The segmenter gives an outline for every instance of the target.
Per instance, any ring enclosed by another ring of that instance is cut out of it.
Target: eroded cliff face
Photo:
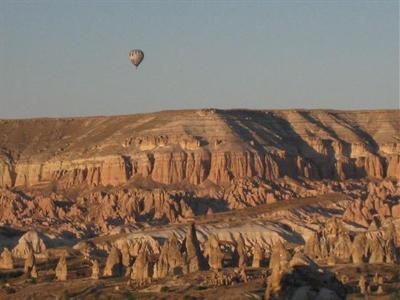
[[[89,186],[117,186],[140,179],[147,179],[153,182],[168,185],[199,185],[206,181],[222,186],[229,185],[233,180],[248,177],[258,177],[262,179],[274,179],[286,176],[293,177],[303,177],[316,180],[323,179],[378,178],[392,177],[400,180],[400,114],[399,110],[381,111],[246,111],[201,110],[197,111],[175,111],[141,115],[64,119],[1,120],[0,125],[0,182],[0,187],[52,185],[62,188],[84,185]]]

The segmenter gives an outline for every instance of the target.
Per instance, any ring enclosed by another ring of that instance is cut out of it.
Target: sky
[[[0,118],[50,117],[125,114],[149,112],[169,109],[216,108],[280,109],[291,108],[368,109],[399,109],[399,1],[173,1],[14,1],[0,0]],[[129,62],[128,53],[133,47],[144,50],[145,58],[137,70]]]

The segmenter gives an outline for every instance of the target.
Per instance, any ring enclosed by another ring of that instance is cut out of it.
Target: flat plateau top
[[[130,115],[65,118],[51,118],[0,120],[0,155],[6,155],[19,159],[47,159],[53,157],[89,157],[95,155],[122,154],[137,151],[134,147],[136,142],[165,139],[171,144],[184,140],[190,142],[197,141],[206,148],[217,141],[224,141],[224,151],[247,149],[254,144],[281,149],[285,149],[288,142],[293,143],[300,139],[305,140],[319,139],[324,140],[337,140],[349,143],[367,144],[371,141],[381,144],[392,144],[400,142],[400,110],[346,111],[328,110],[236,110],[203,109],[199,110],[182,110]]]

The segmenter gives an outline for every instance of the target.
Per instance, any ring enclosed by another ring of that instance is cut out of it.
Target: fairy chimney
[[[12,255],[8,248],[4,248],[0,258],[0,269],[4,269],[11,270],[14,268],[14,264]]]
[[[107,259],[105,268],[102,274],[106,277],[117,276],[121,276],[122,272],[122,263],[121,252],[114,246],[113,246],[109,254]]]
[[[62,256],[61,256],[55,270],[56,274],[56,277],[58,281],[66,281],[67,279],[67,273],[68,273],[66,257],[64,255]]]

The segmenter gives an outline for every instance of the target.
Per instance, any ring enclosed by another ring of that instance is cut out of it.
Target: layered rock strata
[[[294,177],[300,176],[311,179],[383,178],[387,177],[400,178],[400,147],[396,137],[400,129],[400,114],[398,110],[388,111],[305,111],[299,110],[277,111],[231,111],[215,110],[212,114],[203,115],[202,111],[180,111],[128,116],[62,119],[0,120],[0,130],[3,134],[0,138],[0,187],[47,185],[62,188],[84,185],[95,186],[120,185],[139,178],[148,178],[161,184],[187,184],[198,185],[208,180],[218,185],[230,183],[234,178],[257,177],[265,179],[274,179],[285,176]]]

